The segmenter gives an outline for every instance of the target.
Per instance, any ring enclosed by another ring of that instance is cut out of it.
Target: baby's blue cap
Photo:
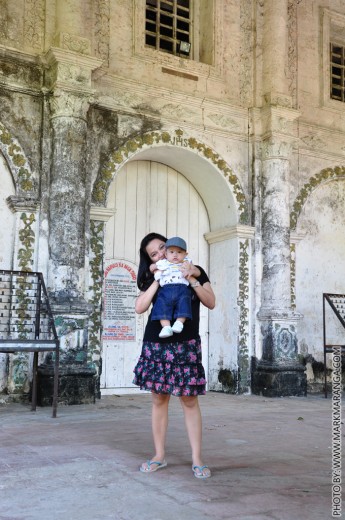
[[[185,251],[187,251],[187,246],[185,240],[179,237],[173,237],[169,239],[168,239],[166,243],[165,244],[166,248],[174,246],[179,248]]]

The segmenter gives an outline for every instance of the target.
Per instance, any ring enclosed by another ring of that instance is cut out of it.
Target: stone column
[[[52,97],[51,104],[52,150],[50,178],[49,201],[49,247],[50,265],[48,281],[50,292],[55,301],[62,305],[81,311],[85,310],[85,235],[86,207],[86,167],[85,163],[86,145],[86,114],[89,106],[88,99],[67,93],[61,93]]]
[[[301,316],[292,309],[291,300],[290,252],[289,193],[289,183],[290,173],[289,158],[292,144],[286,135],[286,140],[282,142],[281,135],[277,138],[272,134],[270,140],[264,143],[263,147],[262,170],[262,194],[261,217],[262,252],[262,264],[261,306],[258,316],[261,324],[262,346],[262,357],[260,361],[255,359],[252,383],[252,392],[269,396],[306,395],[306,379],[303,366],[298,361],[297,336],[297,324]]]
[[[86,240],[86,228],[89,224],[89,171],[86,163],[87,115],[92,97],[91,72],[101,65],[102,61],[88,55],[90,45],[87,39],[64,33],[62,37],[57,40],[61,48],[51,48],[45,56],[46,74],[45,94],[49,100],[49,112],[51,143],[50,150],[49,194],[48,203],[49,253],[47,286],[57,331],[60,337],[61,357],[59,392],[60,400],[68,404],[93,401],[95,396],[96,368],[88,362],[88,337],[89,317],[93,307],[86,301],[86,258],[88,254]],[[53,380],[53,363],[47,362],[46,366],[40,367],[39,388],[39,403],[48,404],[51,399],[51,387]]]
[[[253,364],[252,391],[267,396],[306,395],[306,379],[303,366],[298,362],[297,337],[296,325],[301,316],[291,308],[290,251],[290,160],[297,134],[295,121],[300,114],[291,108],[291,99],[288,94],[288,87],[286,74],[288,27],[288,0],[264,0],[264,17],[262,46],[263,50],[263,79],[262,84],[263,106],[260,112],[261,138],[262,140],[261,207],[256,209],[261,212],[261,245],[262,259],[261,306],[258,316],[261,326],[262,356],[260,360],[256,358]]]

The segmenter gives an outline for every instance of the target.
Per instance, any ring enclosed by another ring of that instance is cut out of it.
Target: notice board
[[[104,298],[103,321],[103,330],[102,339],[106,341],[136,341],[136,324],[135,299],[137,296],[137,286],[136,265],[128,261],[112,259],[113,260],[106,260],[104,274]]]

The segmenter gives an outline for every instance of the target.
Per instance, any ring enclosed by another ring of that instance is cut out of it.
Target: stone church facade
[[[218,304],[212,312],[202,311],[201,332],[209,390],[237,393],[252,392],[269,396],[296,395],[322,390],[324,367],[322,316],[322,293],[345,293],[345,6],[343,0],[22,0],[2,0],[0,15],[0,268],[43,272],[61,343],[61,399],[67,402],[86,402],[102,394],[136,392],[131,382],[146,317],[133,315],[135,293],[130,283],[120,291],[118,282],[135,281],[140,240],[150,231],[185,237],[192,259],[208,271]],[[21,396],[29,392],[32,374],[30,354],[0,354],[0,393]],[[42,402],[53,364],[41,354],[40,387]],[[332,332],[336,342],[343,332],[335,321]],[[116,328],[123,326],[127,332],[119,336]]]

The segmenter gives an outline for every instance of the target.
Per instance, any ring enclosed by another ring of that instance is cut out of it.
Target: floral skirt
[[[134,369],[134,377],[133,384],[140,386],[140,389],[154,392],[160,394],[169,394],[177,396],[191,396],[204,395],[206,382],[204,368],[202,364],[200,339],[181,342],[164,343],[143,342],[142,351],[138,361]]]

